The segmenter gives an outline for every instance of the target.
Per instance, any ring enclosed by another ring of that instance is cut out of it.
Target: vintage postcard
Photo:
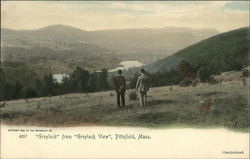
[[[250,42],[249,21],[249,1],[1,1],[1,49],[0,92],[1,146],[0,157],[4,159],[16,158],[48,159],[46,158],[71,159],[81,158],[86,159],[146,158],[179,159],[225,159],[229,158],[242,159],[249,159],[249,128],[250,124],[249,87],[249,46]]]

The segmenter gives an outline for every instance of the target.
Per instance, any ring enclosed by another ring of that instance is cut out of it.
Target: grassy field
[[[213,85],[207,84],[200,84],[195,87],[188,87],[170,86],[155,88],[151,88],[148,94],[148,103],[146,107],[139,107],[139,100],[129,100],[128,95],[132,90],[127,90],[126,95],[126,109],[118,109],[116,105],[116,97],[114,91],[109,91],[94,93],[70,94],[52,97],[37,98],[25,100],[23,99],[19,100],[7,101],[5,107],[1,108],[1,118],[3,122],[8,124],[25,125],[52,126],[68,126],[91,125],[126,126],[133,126],[159,128],[184,127],[202,127],[207,128],[220,127],[224,127],[236,130],[245,131],[249,131],[250,122],[249,107],[248,98],[249,100],[249,87],[243,85],[242,81],[238,80],[223,82],[221,87],[217,84]],[[209,109],[202,109],[203,107]]]

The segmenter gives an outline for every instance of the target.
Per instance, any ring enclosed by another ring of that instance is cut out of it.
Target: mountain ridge
[[[38,28],[39,29],[12,29],[5,27],[0,28],[4,30],[15,31],[37,31],[45,29],[63,28],[69,28],[79,30],[86,32],[91,32],[108,31],[113,31],[130,30],[144,30],[142,29],[149,30],[156,30],[163,29],[161,30],[168,29],[185,29],[183,28],[190,30],[212,30],[218,32],[219,32],[218,30],[211,28],[202,28],[196,29],[188,27],[180,27],[168,26],[156,28],[142,28],[144,27],[138,28],[123,28],[107,29],[91,30],[85,30],[78,27],[70,26],[71,25],[59,24],[53,24],[55,25],[50,25]]]
[[[98,45],[102,47],[121,50],[127,50],[128,53],[130,49],[170,49],[170,50],[183,48],[191,44],[211,36],[215,35],[219,32],[215,30],[209,30],[205,29],[201,30],[193,29],[182,27],[174,27],[152,28],[141,28],[119,29],[89,31],[87,31],[66,25],[52,25],[34,30],[15,30],[4,28],[1,29],[2,34],[4,43],[15,43],[19,44],[21,43],[15,40],[19,38],[25,41],[25,40],[31,43],[35,43],[36,42],[42,44],[41,38],[45,41],[51,40],[54,41],[79,42],[89,43]],[[181,40],[184,42],[179,42]]]

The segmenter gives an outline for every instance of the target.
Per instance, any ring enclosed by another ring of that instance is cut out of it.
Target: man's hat
[[[118,74],[122,74],[122,70],[120,68],[118,71]]]
[[[141,71],[143,73],[147,72],[142,68]]]

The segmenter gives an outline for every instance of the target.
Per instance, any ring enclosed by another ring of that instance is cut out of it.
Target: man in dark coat
[[[125,97],[126,85],[126,81],[125,77],[120,74],[122,74],[122,70],[118,70],[118,76],[115,77],[114,86],[115,84],[115,89],[117,96],[117,105],[120,109],[121,108],[121,104],[120,101],[121,99],[123,109],[125,106]]]

